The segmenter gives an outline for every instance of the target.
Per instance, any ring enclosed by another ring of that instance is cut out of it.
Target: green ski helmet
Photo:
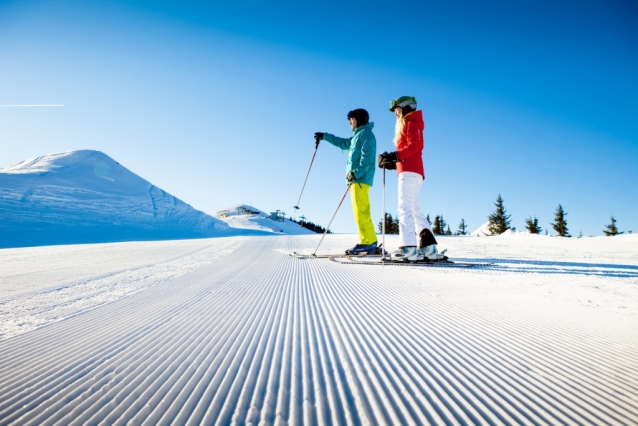
[[[407,106],[411,108],[412,110],[416,110],[416,98],[408,96],[402,96],[395,100],[390,101],[390,111],[393,112],[397,107],[404,108]]]

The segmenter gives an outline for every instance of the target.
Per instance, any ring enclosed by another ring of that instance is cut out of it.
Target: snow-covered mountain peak
[[[4,168],[0,168],[0,173],[19,174],[37,174],[48,173],[54,171],[62,171],[74,166],[95,167],[103,163],[108,164],[119,164],[107,155],[99,151],[91,150],[77,150],[66,152],[51,154],[29,159]]]
[[[261,215],[268,216],[268,214],[261,210],[255,207],[244,204],[238,204],[229,207],[225,209],[219,211],[214,214],[213,217],[220,218],[231,216],[246,215],[257,214]]]
[[[149,191],[153,185],[129,170],[103,152],[91,150],[79,150],[46,155],[31,159],[0,169],[0,176],[10,186],[16,187],[25,183],[43,185],[50,185],[71,188],[78,188],[120,195],[131,195]]]
[[[91,150],[80,150],[42,156],[0,169],[0,247],[9,247],[50,244],[206,237],[236,234],[227,224],[199,211],[132,172],[104,153]]]

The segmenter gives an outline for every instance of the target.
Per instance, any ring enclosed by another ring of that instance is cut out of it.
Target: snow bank
[[[487,221],[477,229],[473,232],[470,235],[474,237],[489,236],[491,236],[491,232],[489,230],[489,221]]]
[[[518,231],[510,229],[498,235],[492,235],[489,229],[489,222],[490,221],[486,222],[480,227],[470,234],[473,237],[482,237],[486,236],[504,238],[531,238],[550,237],[545,235],[539,234],[532,234],[526,230],[522,231]]]

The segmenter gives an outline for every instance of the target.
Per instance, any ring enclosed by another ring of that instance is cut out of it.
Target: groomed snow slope
[[[133,173],[102,152],[87,150],[81,150],[43,156],[0,169],[0,248],[44,245],[119,241],[195,238],[241,234],[224,223],[194,208]]]
[[[62,320],[144,290],[198,269],[230,253],[243,244],[247,239],[239,237],[221,237],[213,239],[176,240],[153,242],[138,242],[52,246],[6,250],[0,252],[0,340],[24,333],[45,325]]]
[[[446,238],[439,242],[463,258],[491,258],[498,263],[494,269],[457,270],[410,267],[340,265],[328,260],[298,260],[285,254],[293,250],[311,252],[321,236],[252,238],[222,259],[108,304],[0,342],[0,424],[232,424],[637,424],[638,416],[638,251],[635,239],[546,239]],[[570,285],[576,292],[585,287],[605,299],[605,285],[625,290],[625,312],[616,306],[590,304],[539,291],[538,287]],[[329,235],[323,248],[331,252],[349,246],[356,236]],[[0,251],[0,256],[17,255],[21,249]],[[3,286],[13,287],[13,278],[3,277]]]

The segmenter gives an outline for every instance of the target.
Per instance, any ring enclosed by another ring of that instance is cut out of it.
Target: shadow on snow
[[[567,262],[532,260],[485,258],[478,259],[466,258],[454,258],[453,261],[474,262],[489,262],[495,264],[489,269],[493,269],[507,272],[549,274],[569,274],[625,278],[638,278],[638,266],[634,265],[591,263]]]

